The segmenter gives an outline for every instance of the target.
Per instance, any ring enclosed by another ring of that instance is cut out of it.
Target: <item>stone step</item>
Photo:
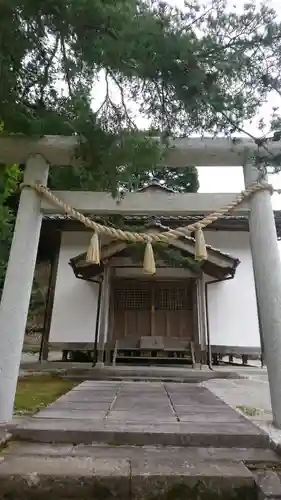
[[[257,490],[254,476],[242,463],[210,460],[178,460],[171,456],[155,460],[155,456],[149,455],[144,459],[111,455],[112,448],[108,453],[102,456],[98,454],[75,456],[34,455],[4,454],[0,459],[0,498],[18,498],[42,500],[47,498],[64,499],[102,500],[113,498],[117,500],[156,500],[169,498],[180,500],[216,499],[227,500],[240,498],[244,500],[254,500],[257,496]]]
[[[97,444],[86,445],[82,444],[75,445],[71,444],[67,444],[20,442],[10,441],[2,451],[2,456],[25,456],[28,460],[28,456],[51,457],[89,457],[103,459],[111,458],[126,459],[139,462],[147,460],[158,463],[162,460],[171,460],[175,463],[208,461],[225,462],[242,462],[255,470],[267,466],[281,468],[281,458],[273,449],[251,448],[225,448],[203,447],[179,447],[157,446],[116,446]]]
[[[91,363],[54,362],[35,362],[22,364],[21,369],[27,372],[34,373],[38,372],[43,373],[53,373],[72,378],[87,380],[125,380],[146,380],[153,379],[159,382],[163,379],[174,381],[178,380],[182,382],[193,382],[207,380],[215,378],[230,379],[235,379],[244,378],[244,376],[237,373],[237,371],[229,369],[217,370],[218,369],[211,370],[204,365],[202,369],[198,368],[194,369],[189,367],[155,366],[126,365],[110,366],[105,365],[103,368],[93,367]],[[246,370],[249,372],[250,368]]]
[[[54,443],[89,444],[94,442],[98,443],[120,445],[134,445],[141,446],[150,445],[206,447],[212,447],[249,448],[269,448],[269,437],[245,419],[240,422],[223,423],[181,422],[159,424],[155,423],[141,424],[120,421],[100,422],[94,420],[72,419],[43,418],[36,417],[18,425],[13,431],[13,439],[37,442]]]
[[[88,373],[82,374],[74,374],[70,373],[61,376],[62,379],[67,380],[82,382],[86,380],[104,380],[122,382],[120,381],[141,382],[157,382],[176,383],[180,383],[191,384],[196,383],[198,384],[210,380],[210,377],[199,377],[201,376],[187,378],[181,377],[161,376],[157,377],[149,376],[123,375],[125,376],[108,376],[104,378],[102,375],[98,376],[92,376]]]
[[[241,378],[236,372],[228,371],[215,371],[186,368],[185,372],[180,373],[176,370],[166,369],[160,369],[156,371],[147,367],[142,367],[143,369],[139,367],[126,368],[120,367],[113,368],[111,367],[105,367],[102,369],[91,368],[90,370],[68,369],[62,374],[62,378],[81,381],[87,380],[130,381],[145,381],[150,382],[156,381],[180,383],[199,383],[213,379],[236,379]]]

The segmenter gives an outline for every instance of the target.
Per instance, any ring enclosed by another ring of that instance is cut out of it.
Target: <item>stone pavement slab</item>
[[[97,411],[92,409],[70,409],[72,410],[67,409],[63,409],[48,409],[40,411],[40,416],[39,414],[35,415],[35,418],[43,418],[45,417],[59,419],[79,419],[86,420],[84,419],[97,420],[99,421],[104,419],[106,415],[106,411],[100,411],[102,410]]]
[[[180,415],[191,414],[195,414],[193,413],[199,414],[203,413],[207,415],[212,414],[215,413],[219,413],[223,415],[225,415],[225,421],[227,421],[227,416],[231,415],[232,414],[236,414],[238,413],[229,407],[230,406],[224,405],[219,406],[217,405],[203,405],[199,404],[187,405],[175,405],[174,403],[173,407],[177,414]],[[210,415],[210,419],[211,418],[213,417]]]
[[[25,456],[14,456],[10,455],[3,458],[0,462],[0,484],[2,476],[8,473],[13,474],[24,474],[33,473],[45,475],[60,476],[66,474],[69,476],[92,476],[94,472],[97,476],[101,475],[111,476],[115,475],[129,477],[129,462],[126,458],[106,457],[88,457],[90,456],[78,457],[72,456],[68,457],[64,456],[42,457],[30,455],[27,461]]]
[[[68,410],[70,414],[73,410],[88,410],[93,412],[91,413],[102,411],[106,412],[110,407],[110,405],[106,402],[101,402],[97,401],[93,402],[85,401],[79,402],[81,401],[69,401],[67,400],[61,401],[57,401],[48,406],[48,410]]]
[[[95,395],[94,399],[92,395],[91,397],[90,391],[75,391],[75,393],[67,395],[61,396],[59,399],[60,402],[89,402],[87,401],[96,402],[101,402],[110,404],[115,396],[115,394],[109,396],[105,395]]]
[[[179,417],[181,422],[208,423],[210,419],[210,414],[202,414],[195,413],[191,414],[180,414]],[[225,423],[226,419],[226,415],[224,414],[217,413],[213,413],[211,417],[213,423]],[[239,415],[235,415],[234,413],[227,416],[227,420],[229,424],[232,423],[239,423],[240,421]]]

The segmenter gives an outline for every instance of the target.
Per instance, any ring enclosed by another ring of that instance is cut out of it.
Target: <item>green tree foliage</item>
[[[21,176],[20,168],[16,165],[10,165],[0,168],[0,297],[3,284],[10,247],[12,238],[15,215],[7,203],[10,197],[18,187]]]
[[[156,178],[161,184],[178,192],[195,192],[199,189],[198,170],[194,167],[187,167],[179,169],[169,167],[151,168],[147,167],[146,170],[133,171],[128,178],[127,172],[124,172],[124,179],[120,176],[118,183],[118,187],[124,192],[129,191],[134,191],[145,186],[150,183],[152,178]],[[94,169],[87,166],[82,169],[78,168],[66,168],[54,169],[51,175],[50,182],[50,186],[57,189],[80,190],[110,190],[110,182],[106,183],[105,177],[98,179]]]
[[[0,93],[0,114],[8,133],[39,134],[76,134],[86,142],[80,152],[91,172],[94,181],[115,192],[118,184],[128,180],[137,171],[147,170],[148,165],[155,167],[159,162],[160,151],[151,140],[139,134],[127,104],[129,99],[162,135],[188,135],[195,132],[232,134],[243,127],[244,121],[253,118],[269,91],[280,92],[280,27],[273,10],[263,5],[259,8],[253,3],[247,3],[242,11],[226,9],[225,1],[214,0],[209,7],[198,0],[189,0],[184,11],[171,7],[160,1],[128,0],[2,0],[0,6],[0,58],[1,70]],[[101,76],[105,79],[104,99],[100,99],[100,87],[94,85]]]
[[[199,187],[198,173],[196,167],[189,167],[178,169],[165,166],[165,167],[154,168],[139,172],[132,175],[124,187],[128,189],[128,191],[133,191],[146,186],[151,182],[152,178],[156,179],[165,187],[172,189],[177,192],[196,192]]]

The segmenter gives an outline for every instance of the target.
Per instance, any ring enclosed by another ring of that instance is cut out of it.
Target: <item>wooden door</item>
[[[185,339],[193,339],[193,324],[194,326],[192,307],[192,284],[191,280],[187,282],[171,282],[155,283],[154,293],[153,295],[154,301],[153,326],[152,330],[154,336],[175,337]]]
[[[119,280],[114,286],[114,316],[113,339],[120,340],[129,336],[139,338],[142,336],[150,336],[175,337],[185,339],[193,339],[194,320],[193,307],[193,280],[188,280],[180,282],[163,281],[161,282],[134,280]]]
[[[117,282],[114,288],[114,340],[120,340],[129,336],[138,338],[151,335],[151,314],[152,292],[151,284],[152,283],[132,280],[121,280]]]

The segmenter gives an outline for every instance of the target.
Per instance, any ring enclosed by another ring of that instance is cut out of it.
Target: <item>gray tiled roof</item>
[[[196,215],[176,216],[162,215],[164,216],[155,216],[154,218],[155,220],[176,221],[197,221],[201,219],[206,216],[203,214]],[[67,215],[63,214],[44,214],[44,220],[73,220],[73,218]],[[219,220],[238,221],[248,221],[248,215],[225,215],[221,216]],[[127,215],[123,216],[124,220],[133,221],[145,221],[154,219],[150,216],[144,215]],[[281,211],[274,211],[275,219],[281,222]],[[91,219],[98,219],[99,217],[92,214],[84,214]]]
[[[162,219],[166,221],[170,221],[174,220],[175,221],[194,220],[198,220],[202,219],[202,216],[198,216],[186,217],[181,216],[177,217],[160,217],[154,218],[159,221]],[[206,245],[207,249],[215,252],[219,254],[224,257],[229,258],[236,262],[237,264],[241,261],[233,256],[216,248],[215,248],[210,245]],[[51,214],[53,215],[45,215],[43,219],[52,220],[73,220],[69,215]],[[151,217],[143,216],[126,216],[123,218],[129,221],[134,220],[151,220]],[[190,236],[186,236],[185,239],[193,243],[196,241]],[[98,219],[98,217],[87,215],[92,219]],[[169,230],[169,227],[165,227],[165,229]]]
[[[195,215],[187,216],[161,216],[155,217],[156,220],[165,219],[165,220],[176,221],[194,220],[195,221],[202,219],[203,215],[199,215],[193,216]],[[70,216],[62,214],[44,214],[44,220],[75,220]],[[152,219],[151,216],[143,215],[133,215],[131,216],[123,216],[124,219],[130,221],[134,220],[138,221]],[[249,218],[246,216],[223,216],[219,219],[236,220],[246,220]],[[90,219],[94,219],[99,218],[93,214],[86,214]]]

